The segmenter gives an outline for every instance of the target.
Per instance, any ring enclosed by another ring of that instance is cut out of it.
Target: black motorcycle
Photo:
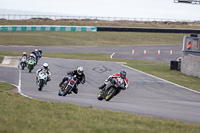
[[[112,78],[114,79],[110,79],[107,83],[105,87],[101,90],[97,98],[99,100],[103,100],[104,98],[107,102],[108,101],[118,94],[118,92],[119,94],[121,90],[125,90],[124,83],[125,81],[121,78],[116,78],[118,79]]]
[[[66,96],[67,94],[71,94],[71,92],[74,88],[76,84],[77,86],[78,78],[77,80],[76,75],[69,77],[67,82],[66,80],[62,85],[61,88],[61,91],[60,89],[58,95],[61,96]]]

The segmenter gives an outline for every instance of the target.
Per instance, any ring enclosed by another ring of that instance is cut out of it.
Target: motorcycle
[[[104,98],[107,102],[108,101],[118,94],[119,94],[121,90],[125,90],[124,84],[124,80],[122,78],[118,78],[116,79],[109,79],[111,80],[107,82],[106,86],[102,89],[97,97],[98,100],[103,100]]]
[[[66,80],[62,85],[59,91],[58,95],[61,96],[66,96],[67,94],[71,94],[73,89],[74,89],[75,85],[77,84],[78,80],[76,77],[76,75],[69,77],[67,82]]]
[[[32,59],[31,58],[28,62],[28,66],[27,67],[30,74],[33,69],[34,69],[35,61]]]
[[[47,81],[48,75],[46,72],[42,71],[40,72],[39,73],[37,78],[38,84],[37,82],[38,88],[38,90],[41,91],[45,85]]]
[[[25,66],[26,68],[27,62],[26,57],[22,57],[20,64],[21,65],[21,69],[24,70]]]

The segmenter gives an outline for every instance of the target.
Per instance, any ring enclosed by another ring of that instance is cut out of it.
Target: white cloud
[[[200,9],[200,5],[180,4],[174,3],[174,0],[141,0],[143,1],[137,0],[102,0],[98,1],[92,0],[16,0],[0,0],[0,9],[6,9],[25,10],[41,12],[57,13],[69,15],[68,14],[87,16],[102,16],[119,17],[123,17],[146,18],[158,18],[181,19],[200,20],[200,14],[199,16]]]

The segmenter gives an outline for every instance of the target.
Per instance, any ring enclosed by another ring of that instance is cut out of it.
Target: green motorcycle
[[[28,61],[28,66],[27,67],[30,74],[33,69],[34,69],[35,61],[32,59]]]

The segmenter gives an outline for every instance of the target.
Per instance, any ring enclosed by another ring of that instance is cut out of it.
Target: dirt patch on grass
[[[10,90],[11,92],[18,93],[18,89],[16,88],[14,88]]]

